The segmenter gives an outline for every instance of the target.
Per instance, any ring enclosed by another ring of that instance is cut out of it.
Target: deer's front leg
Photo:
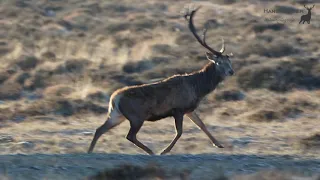
[[[216,146],[220,148],[224,148],[210,133],[207,129],[205,125],[199,117],[195,112],[191,112],[186,114],[190,120],[194,122],[210,139],[212,143]]]

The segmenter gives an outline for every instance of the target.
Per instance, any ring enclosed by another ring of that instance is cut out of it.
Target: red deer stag
[[[130,129],[126,137],[130,141],[150,155],[155,154],[150,149],[139,141],[136,136],[145,121],[156,121],[168,117],[173,117],[175,120],[176,136],[168,146],[162,151],[161,155],[168,153],[173,147],[182,134],[183,118],[185,115],[195,123],[210,139],[213,144],[220,148],[224,147],[210,134],[205,125],[199,117],[194,111],[198,106],[200,101],[208,94],[213,91],[222,80],[226,77],[234,74],[228,55],[223,55],[225,48],[224,42],[222,38],[222,47],[219,52],[208,46],[205,41],[206,29],[203,32],[203,40],[199,37],[193,24],[193,18],[199,7],[184,17],[188,22],[189,15],[189,29],[201,45],[211,52],[206,52],[207,59],[211,61],[200,70],[188,74],[180,75],[175,75],[161,81],[153,83],[126,87],[117,90],[111,95],[109,105],[108,118],[105,123],[96,130],[94,137],[89,148],[88,153],[92,152],[99,137],[107,131],[123,122],[126,118],[130,123]]]

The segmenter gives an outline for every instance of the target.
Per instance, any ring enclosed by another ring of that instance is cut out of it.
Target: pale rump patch
[[[106,124],[109,124],[107,125],[113,127],[119,124],[125,120],[125,118],[121,112],[116,109],[112,109],[114,110],[110,110],[112,111],[108,113],[108,121],[107,119]]]
[[[111,96],[109,104],[108,113],[108,118],[110,118],[111,114],[114,111],[119,113],[117,114],[121,114],[121,113],[119,109],[119,104],[121,97],[122,96],[118,94],[114,96]]]
[[[111,99],[109,103],[108,116],[108,120],[105,122],[107,123],[111,125],[111,126],[115,126],[119,124],[125,120],[125,118],[121,112],[120,112],[119,108],[119,104],[121,97],[121,95],[117,95]]]

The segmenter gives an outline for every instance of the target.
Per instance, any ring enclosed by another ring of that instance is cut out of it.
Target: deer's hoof
[[[160,155],[164,155],[168,153],[167,151],[164,151],[160,153]]]
[[[213,145],[219,148],[223,148],[225,147],[220,144],[215,144],[217,145]]]

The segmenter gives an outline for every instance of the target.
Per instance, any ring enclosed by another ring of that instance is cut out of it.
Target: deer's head
[[[203,34],[203,38],[201,39],[197,33],[196,30],[195,26],[193,24],[193,18],[195,14],[200,7],[199,7],[196,9],[191,11],[191,13],[186,14],[185,17],[186,20],[189,21],[189,28],[199,43],[208,50],[210,51],[205,53],[208,60],[213,62],[216,66],[216,68],[223,77],[230,76],[234,75],[234,71],[232,67],[232,64],[229,58],[233,55],[231,54],[227,55],[223,55],[223,54],[225,50],[225,44],[223,38],[222,41],[222,46],[220,50],[221,51],[217,51],[212,48],[206,44],[206,35],[207,29],[204,29]],[[188,20],[187,16],[190,16],[189,20]]]

